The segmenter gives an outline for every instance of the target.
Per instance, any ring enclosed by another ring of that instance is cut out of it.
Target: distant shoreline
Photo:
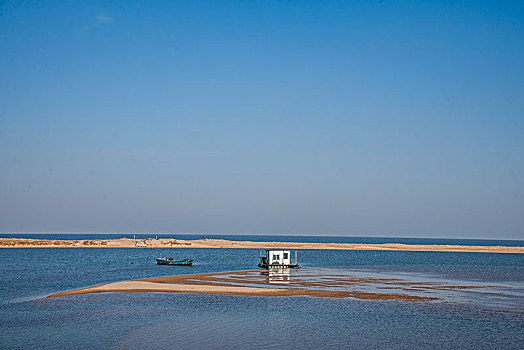
[[[165,238],[157,239],[131,239],[127,238],[113,239],[69,240],[43,239],[0,238],[0,248],[139,248],[143,249],[150,248],[225,248],[248,249],[269,249],[276,248],[299,249],[340,250],[363,250],[386,251],[420,251],[453,252],[498,253],[524,253],[524,247],[506,246],[477,246],[455,245],[415,244],[386,243],[374,244],[352,243],[315,243],[293,242],[269,242],[237,241],[218,239],[207,239],[181,240]]]

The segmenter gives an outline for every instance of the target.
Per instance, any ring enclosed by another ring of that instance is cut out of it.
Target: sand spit
[[[339,298],[354,298],[366,300],[396,300],[416,302],[434,301],[440,298],[403,294],[363,292],[342,290],[318,289],[310,289],[314,286],[321,287],[330,287],[316,284],[310,284],[303,282],[283,287],[269,287],[260,277],[260,271],[236,271],[238,272],[215,273],[184,275],[115,282],[76,290],[59,293],[48,296],[50,298],[82,294],[112,292],[159,292],[182,293],[196,293],[222,295],[251,296],[305,296]],[[267,285],[264,287],[246,286],[245,283],[257,285]]]
[[[149,248],[229,248],[258,249],[286,248],[291,249],[312,249],[335,250],[372,250],[395,251],[424,251],[457,252],[500,253],[524,253],[524,247],[492,246],[434,245],[426,245],[391,243],[383,244],[360,244],[338,243],[310,243],[288,242],[269,242],[235,241],[216,239],[183,240],[169,239],[157,239],[135,240],[126,238],[105,240],[53,240],[10,238],[0,238],[0,248],[113,248],[138,248],[136,243],[143,243]]]

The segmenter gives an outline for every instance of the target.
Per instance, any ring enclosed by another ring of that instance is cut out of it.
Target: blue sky
[[[514,1],[129,1],[123,2],[3,1],[0,11],[0,232],[195,232],[473,238],[524,238],[524,2]]]

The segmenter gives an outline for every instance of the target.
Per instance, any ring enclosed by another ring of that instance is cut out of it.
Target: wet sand
[[[397,243],[373,244],[329,243],[272,242],[233,241],[218,239],[182,240],[170,239],[157,239],[135,240],[126,238],[105,240],[53,240],[10,238],[0,238],[0,248],[118,248],[136,248],[136,242],[142,242],[150,248],[230,248],[253,249],[271,249],[275,248],[300,249],[343,250],[371,250],[394,251],[424,251],[457,252],[498,253],[524,253],[524,247],[492,246],[434,245],[401,244]]]
[[[115,282],[81,289],[57,293],[47,297],[52,298],[83,294],[111,292],[158,292],[181,293],[196,293],[222,295],[251,296],[304,296],[338,298],[353,298],[367,300],[396,300],[416,302],[434,301],[440,298],[429,296],[420,296],[401,293],[381,293],[326,289],[312,289],[312,287],[332,287],[332,285],[302,281],[298,278],[296,283],[290,285],[285,281],[275,281],[281,286],[269,286],[266,278],[260,270],[184,275]],[[245,284],[260,285],[255,287]],[[339,283],[338,287],[343,286]]]
[[[364,300],[392,300],[413,302],[471,303],[497,309],[520,310],[520,297],[523,292],[522,286],[500,282],[495,284],[486,282],[438,279],[431,276],[374,273],[355,270],[344,270],[329,268],[303,268],[298,270],[288,269],[252,270],[168,276],[117,282],[53,294],[47,297],[52,298],[83,294],[112,292],[135,293],[160,292],[165,293],[191,293],[244,296],[305,296],[327,298],[350,298]]]

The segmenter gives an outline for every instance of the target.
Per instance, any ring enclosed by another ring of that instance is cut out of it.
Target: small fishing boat
[[[194,258],[190,259],[175,260],[172,258],[167,258],[163,257],[165,258],[156,258],[157,264],[160,265],[169,265],[188,266],[192,266],[193,261],[195,260]]]

